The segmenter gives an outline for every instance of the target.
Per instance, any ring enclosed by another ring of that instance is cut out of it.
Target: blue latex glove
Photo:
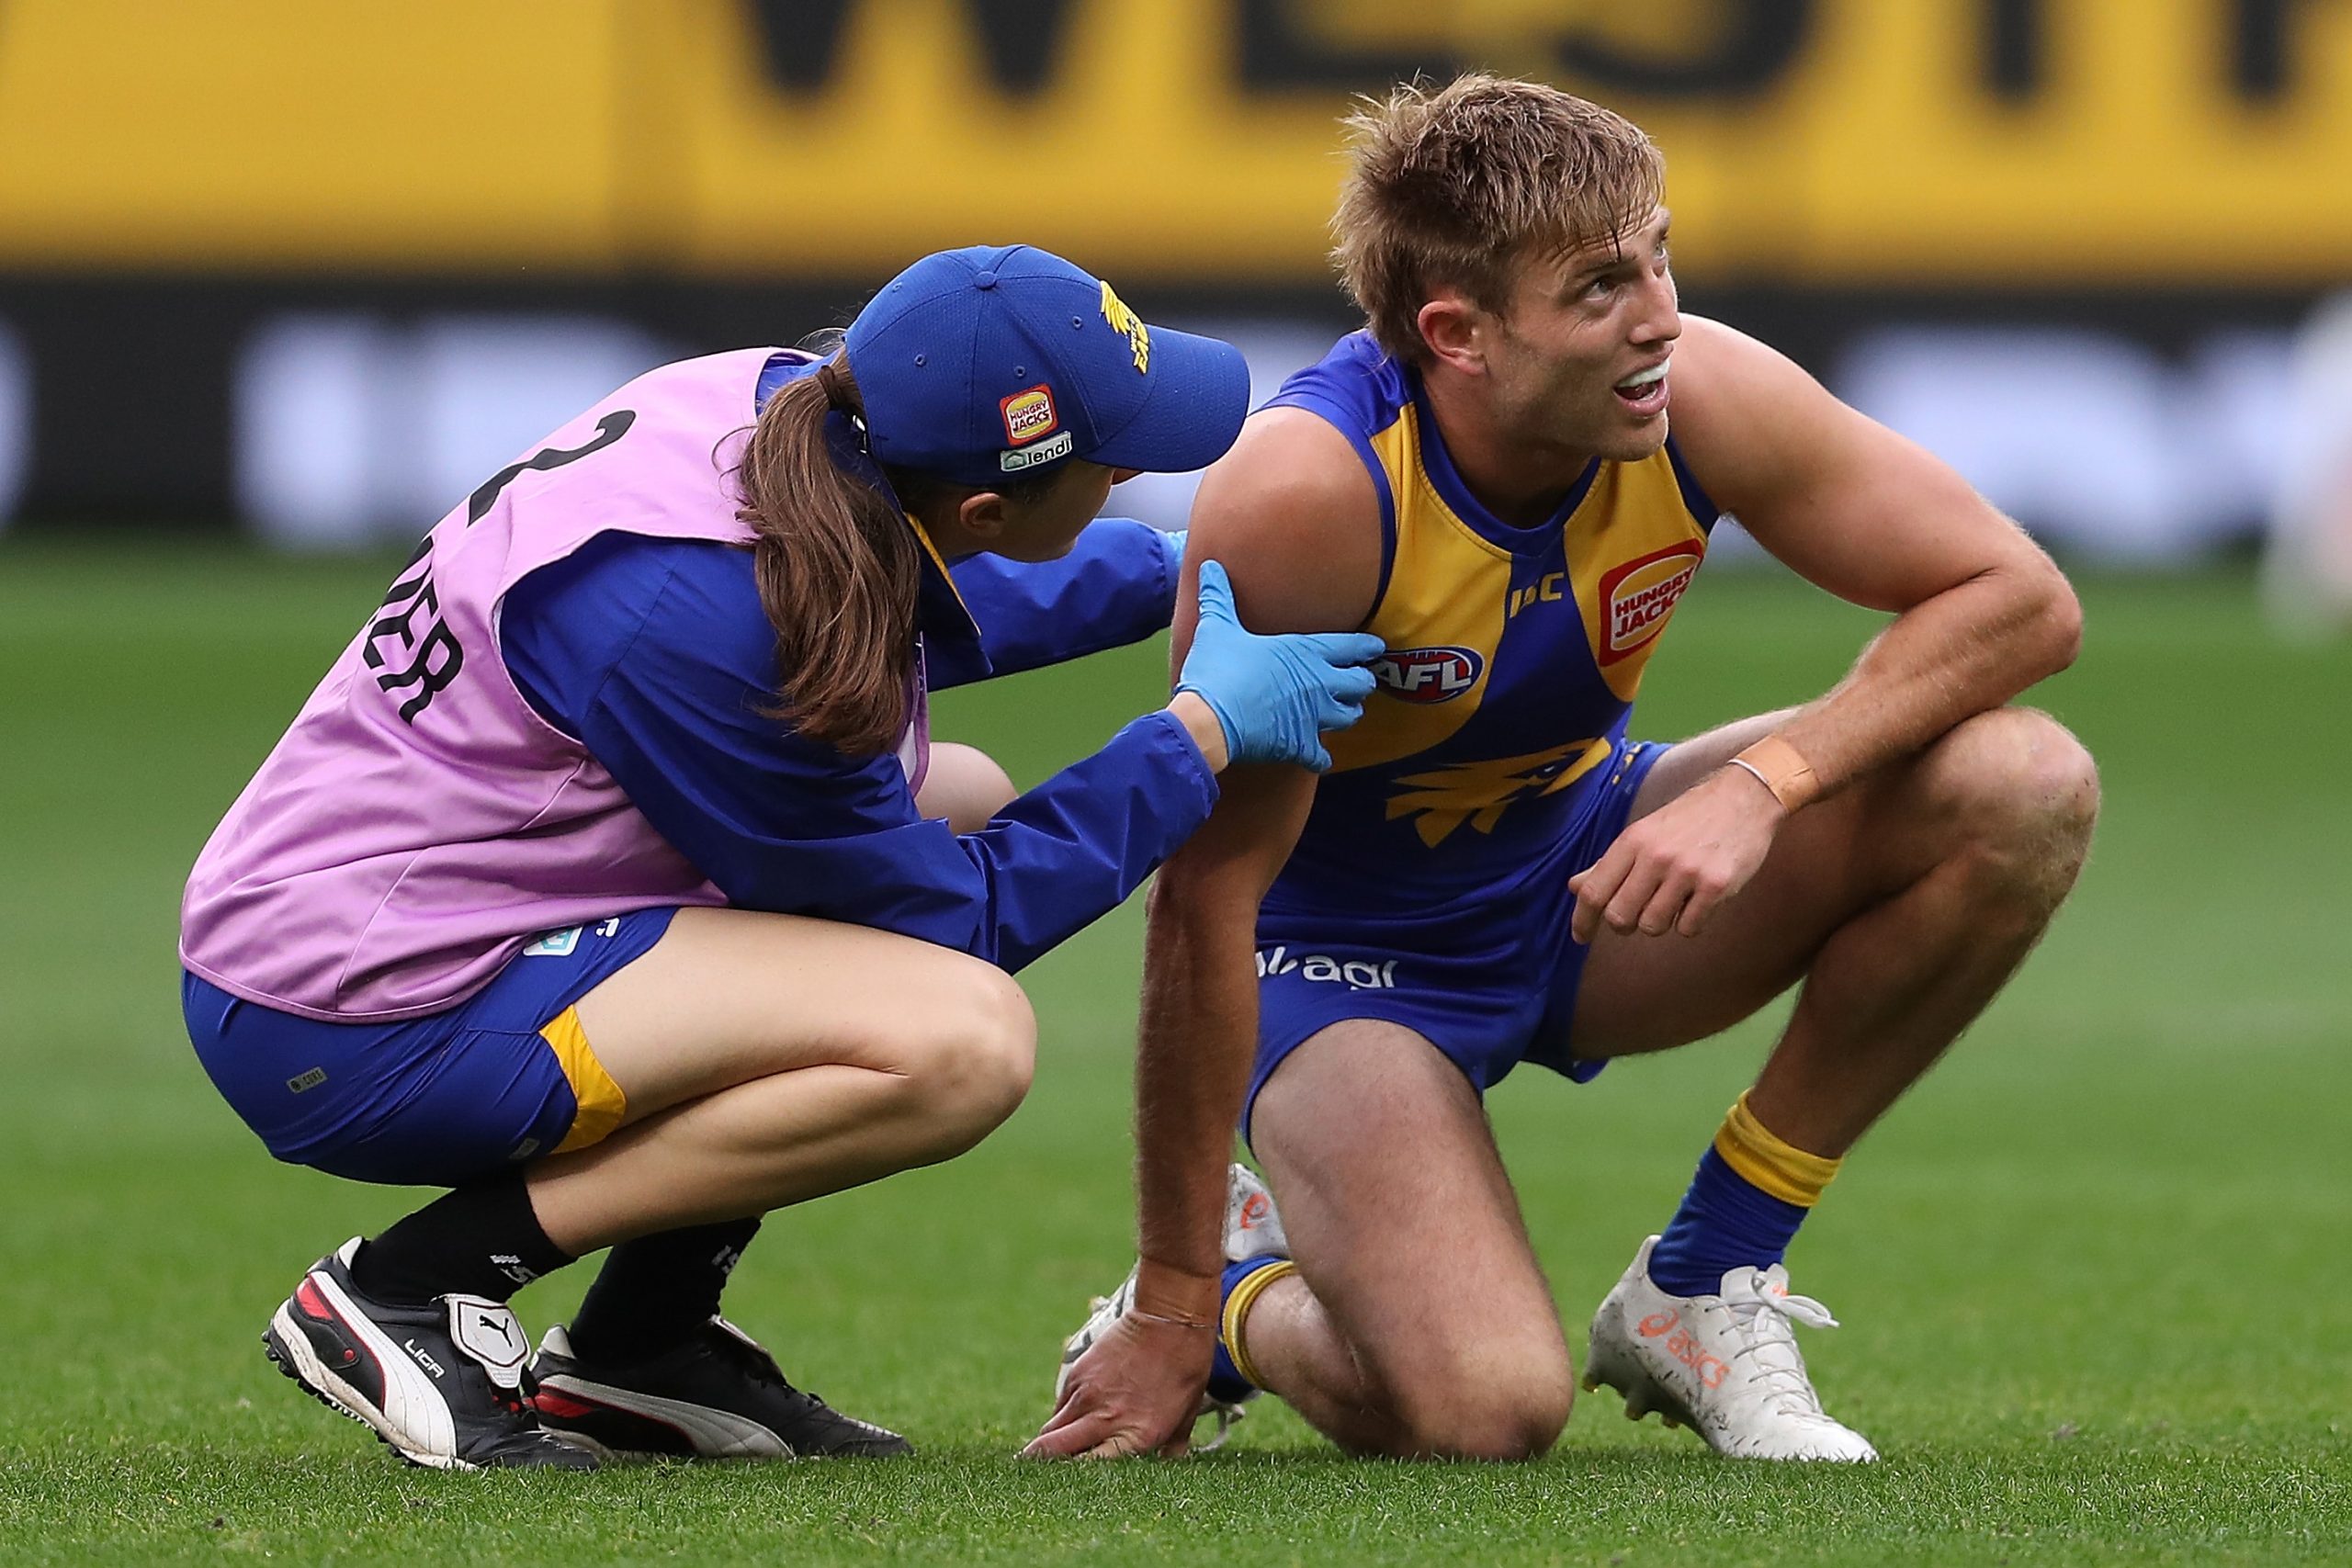
[[[1355,722],[1376,681],[1363,664],[1384,652],[1382,640],[1365,633],[1332,633],[1260,636],[1248,632],[1238,617],[1227,576],[1221,563],[1209,559],[1200,566],[1199,622],[1176,689],[1197,694],[1216,715],[1233,762],[1295,762],[1322,773],[1332,763],[1319,739],[1321,731],[1346,728]]]

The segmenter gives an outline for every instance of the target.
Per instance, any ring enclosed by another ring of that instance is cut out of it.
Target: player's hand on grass
[[[1202,698],[1217,719],[1233,762],[1294,762],[1322,772],[1331,765],[1319,734],[1355,723],[1376,682],[1363,665],[1385,651],[1380,638],[1362,633],[1320,633],[1259,636],[1247,630],[1238,616],[1227,576],[1221,562],[1203,561],[1199,581],[1199,620],[1176,687]]]
[[[1216,1338],[1214,1329],[1130,1313],[1105,1333],[1074,1365],[1058,1404],[1041,1432],[1022,1451],[1029,1458],[1116,1459],[1146,1454],[1172,1458],[1184,1455],[1210,1373]]]
[[[1769,789],[1742,769],[1725,767],[1628,828],[1595,864],[1568,880],[1577,899],[1571,934],[1578,943],[1590,943],[1604,923],[1620,933],[1698,935],[1719,906],[1738,893],[1762,865],[1786,812]]]

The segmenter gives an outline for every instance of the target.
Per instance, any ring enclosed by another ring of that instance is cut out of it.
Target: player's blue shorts
[[[1553,841],[1510,886],[1471,887],[1450,898],[1408,902],[1367,912],[1359,902],[1320,904],[1306,890],[1278,886],[1261,907],[1257,931],[1261,1035],[1240,1129],[1246,1140],[1257,1095],[1282,1061],[1305,1040],[1338,1022],[1368,1018],[1396,1022],[1422,1034],[1459,1067],[1481,1094],[1523,1060],[1536,1061],[1578,1082],[1589,1081],[1607,1064],[1572,1058],[1567,1035],[1587,948],[1571,939],[1569,878],[1594,863],[1625,826],[1636,791],[1668,746],[1634,741],[1596,786],[1601,793],[1571,832]]]
[[[221,1094],[277,1158],[354,1179],[396,1184],[453,1186],[537,1156],[586,1146],[610,1133],[626,1111],[626,1100],[586,1042],[573,1004],[655,944],[676,911],[662,907],[548,934],[526,948],[476,994],[445,1012],[389,1023],[336,1023],[306,1019],[240,998],[191,974],[183,976],[184,1014],[199,1059]]]

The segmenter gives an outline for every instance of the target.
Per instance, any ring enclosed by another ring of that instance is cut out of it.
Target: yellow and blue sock
[[[1211,1397],[1226,1403],[1238,1403],[1264,1386],[1244,1347],[1241,1330],[1252,1305],[1267,1287],[1297,1271],[1294,1262],[1278,1255],[1266,1254],[1227,1264],[1222,1273],[1222,1303],[1216,1348],[1207,1391]]]
[[[1711,1148],[1705,1153],[1677,1213],[1651,1253],[1649,1274],[1655,1285],[1671,1295],[1718,1294],[1724,1273],[1742,1267],[1766,1268],[1781,1261],[1799,1227],[1842,1162],[1796,1149],[1763,1126],[1751,1113],[1745,1093],[1729,1112]]]

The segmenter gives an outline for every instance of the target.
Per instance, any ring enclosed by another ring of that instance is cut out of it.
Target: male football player
[[[1250,624],[1282,630],[1366,629],[1389,648],[1363,722],[1332,742],[1333,770],[1235,769],[1207,828],[1166,864],[1150,902],[1138,1070],[1140,1264],[1071,1344],[1057,1408],[1034,1453],[1181,1452],[1197,1408],[1270,1389],[1346,1450],[1371,1454],[1516,1459],[1544,1451],[1569,1416],[1570,1352],[1482,1110],[1481,1091],[1527,1059],[1585,1081],[1615,1057],[1702,1041],[1797,986],[1796,1010],[1758,1080],[1731,1109],[1662,1235],[1645,1240],[1592,1322],[1585,1380],[1692,1427],[1726,1456],[1854,1461],[1876,1455],[1817,1400],[1791,1327],[1832,1320],[1789,1287],[1782,1254],[1850,1148],[2001,989],[2067,894],[2085,856],[2098,801],[2092,760],[2058,723],[2011,700],[2075,657],[2080,610],[2051,560],[1939,460],[1836,400],[1792,361],[1727,326],[1679,313],[1657,151],[1616,114],[1546,86],[1479,75],[1402,90],[1357,117],[1334,254],[1368,324],[1286,384],[1202,485],[1192,524],[1198,554],[1226,561]],[[1813,583],[1894,618],[1826,695],[1668,746],[1627,739],[1629,704],[1722,513]],[[1238,1117],[1282,1212],[1238,1173],[1220,1258],[1229,1139]]]

